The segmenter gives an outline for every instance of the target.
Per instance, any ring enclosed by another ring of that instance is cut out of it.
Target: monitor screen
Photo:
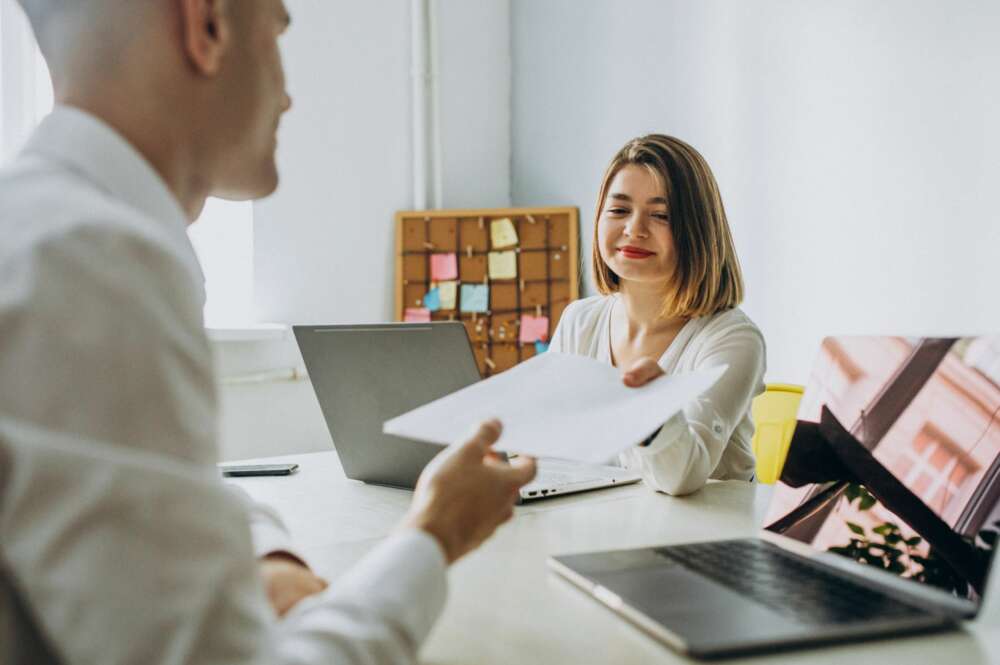
[[[782,478],[777,484],[765,524],[768,529],[818,548],[976,602],[980,599],[1000,526],[1000,422],[1000,336],[969,338],[838,337],[825,340],[800,404],[798,420],[818,422],[824,405],[851,436],[860,456],[877,461],[889,474],[866,473],[864,480],[856,474],[815,469],[820,477],[795,488],[794,467],[811,464],[808,456],[796,455],[796,445],[792,445]]]

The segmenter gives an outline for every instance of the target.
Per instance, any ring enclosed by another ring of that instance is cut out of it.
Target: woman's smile
[[[630,259],[642,260],[655,255],[655,252],[631,245],[626,245],[626,246],[618,248],[618,252],[622,254],[625,258]]]

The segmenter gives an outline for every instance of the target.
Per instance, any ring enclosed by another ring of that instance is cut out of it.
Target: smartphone
[[[292,463],[288,464],[219,464],[218,466],[224,476],[231,477],[260,476],[279,476],[290,475],[298,469],[298,464]]]

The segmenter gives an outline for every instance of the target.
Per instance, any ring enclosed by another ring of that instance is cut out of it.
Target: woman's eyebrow
[[[612,193],[607,197],[610,199],[620,200],[623,201],[630,202],[632,201],[631,197],[626,194],[622,193]]]
[[[660,204],[667,205],[667,198],[660,196],[655,197],[651,198],[646,202],[649,204]]]

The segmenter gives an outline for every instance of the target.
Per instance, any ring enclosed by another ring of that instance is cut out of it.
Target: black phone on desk
[[[229,477],[270,476],[285,476],[293,474],[297,470],[299,465],[295,463],[289,463],[287,464],[219,464],[218,467],[224,476]]]

